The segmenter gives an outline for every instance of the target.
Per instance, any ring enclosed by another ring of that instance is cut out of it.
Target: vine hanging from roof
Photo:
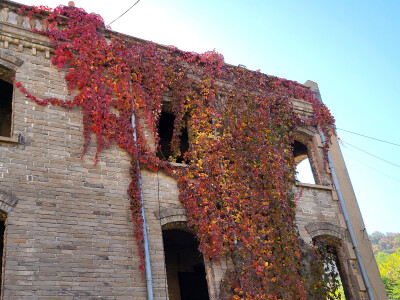
[[[293,131],[298,125],[313,125],[320,126],[329,143],[334,121],[327,108],[315,98],[309,89],[295,82],[236,67],[226,65],[222,56],[214,51],[199,54],[181,51],[173,47],[163,48],[149,42],[127,42],[113,34],[106,40],[103,19],[78,8],[61,6],[51,10],[45,7],[23,7],[19,11],[30,18],[40,16],[47,29],[38,32],[48,36],[54,49],[53,64],[66,72],[67,87],[70,91],[77,88],[79,92],[72,100],[48,99],[40,100],[31,94],[17,81],[16,86],[31,99],[40,105],[52,104],[71,109],[76,106],[83,109],[83,156],[88,148],[93,133],[96,138],[97,150],[94,158],[95,164],[101,151],[114,143],[129,153],[132,160],[130,172],[133,179],[127,191],[131,200],[131,211],[143,269],[143,223],[141,211],[139,176],[140,168],[155,171],[161,169],[178,180],[179,198],[187,211],[188,223],[195,231],[200,244],[200,250],[207,259],[219,260],[226,255],[232,258],[233,268],[227,272],[222,287],[224,295],[233,299],[306,299],[306,280],[301,271],[301,252],[297,240],[295,224],[295,203],[292,188],[294,181],[294,163],[291,146],[294,140]],[[187,168],[174,167],[167,161],[159,159],[144,134],[144,122],[158,143],[157,127],[165,93],[173,99],[171,109],[175,119],[171,148],[175,156],[179,156],[179,141],[182,127],[188,125],[190,149],[182,154],[190,164]],[[301,99],[313,103],[314,114],[311,118],[301,119],[294,114],[290,98]],[[133,138],[131,115],[136,115],[134,127],[138,139]],[[320,281],[314,288],[322,286]]]

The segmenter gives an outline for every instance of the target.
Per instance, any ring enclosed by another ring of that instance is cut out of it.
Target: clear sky
[[[165,45],[173,45],[183,50],[202,52],[214,49],[224,55],[226,62],[235,65],[241,64],[252,70],[260,69],[264,73],[304,83],[307,79],[317,82],[324,102],[335,117],[337,127],[376,138],[400,144],[400,1],[395,0],[371,1],[367,0],[349,1],[293,0],[289,1],[255,0],[142,0],[111,26],[113,30]],[[400,232],[400,147],[383,143],[338,130],[338,134],[344,143],[341,147],[368,233],[376,231],[387,232]],[[100,14],[107,25],[131,6],[135,0],[102,1],[98,0],[75,0],[75,6]],[[21,0],[17,2],[32,5],[46,5],[53,7],[59,4],[67,4],[67,0],[61,2],[53,0]],[[366,151],[392,163],[382,161],[361,151]]]

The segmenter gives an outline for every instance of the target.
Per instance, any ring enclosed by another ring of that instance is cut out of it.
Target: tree
[[[388,295],[389,299],[400,299],[400,248],[398,248],[396,252],[389,255],[382,252],[379,252],[376,256],[378,264],[379,270],[381,274],[386,291]]]
[[[372,246],[375,255],[379,252],[381,251],[388,254],[394,253],[400,246],[400,233],[390,233],[384,234],[380,232],[374,232],[369,236]]]

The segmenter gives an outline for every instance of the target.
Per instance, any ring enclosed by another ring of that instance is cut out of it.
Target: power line
[[[361,136],[367,138],[382,142],[393,145],[398,146],[400,147],[400,144],[395,143],[383,140],[368,136],[358,133],[343,129],[339,128],[336,128],[336,129],[347,132],[353,134]]]
[[[380,157],[370,153],[351,144],[342,140],[341,138],[340,140],[341,142],[350,146],[356,149],[369,155],[385,162],[392,165],[397,167],[400,168],[400,165],[398,165],[396,164],[386,160]]]
[[[141,1],[139,0],[137,0],[134,4],[123,13],[118,17],[108,24],[107,26],[109,26],[120,18],[124,15],[130,10],[137,4]]]
[[[373,171],[378,173],[382,175],[395,181],[400,182],[400,180],[389,175],[374,168],[369,165],[364,163],[357,159],[353,156],[348,153],[349,154],[345,154],[349,157],[354,161],[372,170]],[[344,145],[343,144],[345,150],[353,153],[355,153],[350,149],[348,148]]]

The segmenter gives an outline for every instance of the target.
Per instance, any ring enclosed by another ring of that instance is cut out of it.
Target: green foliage
[[[342,300],[346,300],[345,295],[342,283],[341,284],[340,278],[338,278],[339,284],[336,288],[335,290],[331,291],[327,299],[338,300],[338,299]]]
[[[340,284],[340,285],[337,291],[336,292],[336,298],[339,299],[344,299],[342,300],[346,299],[345,296],[344,289],[341,281]]]
[[[380,232],[375,232],[369,236],[374,252],[376,261],[378,265],[379,269],[386,291],[388,295],[389,299],[400,299],[400,233],[390,233],[384,234]]]
[[[378,265],[383,263],[387,262],[388,258],[390,255],[386,253],[382,252],[377,252],[379,253],[375,254],[375,258]]]
[[[380,254],[383,252],[379,252],[377,256],[379,261],[378,265],[389,299],[400,299],[400,248],[394,253],[390,254]]]

